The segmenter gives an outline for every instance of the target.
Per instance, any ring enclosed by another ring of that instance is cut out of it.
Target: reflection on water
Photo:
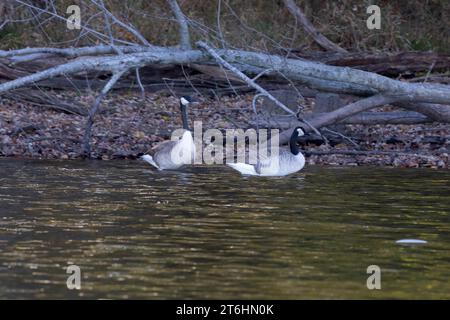
[[[450,171],[365,168],[326,168],[308,167],[300,173],[282,178],[242,177],[227,167],[192,167],[180,172],[156,172],[143,162],[72,162],[24,161],[0,159],[0,298],[140,298],[151,299],[174,298],[261,298],[290,299],[313,298],[450,298],[449,267]],[[72,263],[80,266],[82,274],[82,290],[68,290],[66,286],[66,267]],[[367,267],[374,264],[382,269],[382,290],[367,290]],[[394,242],[403,238],[416,238],[429,241],[424,245],[399,245]]]

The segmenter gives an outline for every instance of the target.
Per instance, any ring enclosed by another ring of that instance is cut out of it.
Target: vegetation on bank
[[[315,27],[324,35],[335,43],[350,51],[395,51],[406,50],[450,52],[450,20],[448,16],[450,9],[450,1],[436,0],[421,1],[423,0],[377,1],[381,9],[382,30],[369,30],[366,26],[367,17],[366,8],[373,3],[369,0],[357,1],[340,0],[334,1],[297,0],[297,4],[304,9],[306,15]],[[180,2],[181,9],[189,18],[192,41],[207,40],[217,46],[221,45],[219,31],[223,38],[230,46],[238,48],[249,48],[277,53],[282,47],[297,50],[319,49],[311,38],[304,33],[282,1],[236,0],[205,1],[200,0],[185,0]],[[0,30],[0,49],[8,49],[57,44],[62,45],[78,36],[78,31],[68,31],[65,27],[65,22],[42,14],[43,24],[25,20],[41,12],[21,7],[14,9],[13,1],[9,0],[0,6],[0,15],[11,20],[21,20]],[[148,41],[157,45],[168,46],[178,45],[178,26],[166,0],[139,1],[105,0],[105,5],[114,14],[135,26]],[[59,15],[67,16],[64,9],[70,4],[80,4],[82,18],[89,19],[91,24],[103,30],[103,17],[94,15],[98,8],[86,1],[74,0],[60,0],[56,9]],[[112,30],[117,36],[132,42],[136,40],[133,35],[114,25]],[[92,44],[93,39],[88,36],[76,40],[76,46]],[[36,6],[43,5],[40,1],[33,1]],[[216,15],[220,9],[220,18]]]

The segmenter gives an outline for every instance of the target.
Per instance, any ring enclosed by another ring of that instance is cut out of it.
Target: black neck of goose
[[[188,122],[187,107],[184,105],[180,103],[181,111],[183,126],[184,129],[189,131],[190,130],[189,127]]]
[[[296,134],[292,134],[292,135],[290,139],[289,146],[290,144],[290,150],[293,155],[297,155],[299,152],[299,148],[297,144],[297,138],[298,138]]]

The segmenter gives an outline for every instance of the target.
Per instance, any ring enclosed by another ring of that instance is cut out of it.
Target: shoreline
[[[351,144],[344,142],[332,147],[328,145],[306,145],[300,147],[306,151],[306,165],[341,166],[423,167],[430,168],[450,168],[450,124],[429,123],[417,125],[346,125],[341,128],[345,135],[356,142],[358,148]],[[147,93],[144,100],[138,92],[114,92],[105,99],[100,114],[96,116],[91,139],[92,151],[92,159],[98,160],[136,159],[158,143],[168,138],[173,130],[182,127],[177,98],[170,96]],[[64,160],[81,159],[81,142],[84,132],[86,117],[62,112],[4,98],[0,103],[0,159],[21,159]],[[199,120],[203,121],[204,129],[213,128],[219,129],[248,128],[255,119],[251,105],[253,94],[234,97],[223,97],[219,100],[203,100],[189,111],[190,121]],[[95,97],[93,93],[58,92],[57,97],[88,109]],[[306,113],[311,110],[315,99],[307,99]],[[353,152],[360,150],[360,154],[331,154],[335,152],[340,153]],[[321,154],[308,156],[309,151]]]
[[[398,158],[394,165],[389,159],[374,159],[370,157],[360,156],[360,159],[356,160],[351,158],[339,157],[333,157],[319,158],[315,155],[311,156],[305,156],[306,161],[305,166],[332,167],[344,167],[389,168],[403,168],[438,169],[442,169],[446,170],[450,168],[442,165],[430,163],[429,161],[421,161],[416,159],[413,165],[403,165],[397,161],[402,161],[402,159],[398,160]],[[116,162],[127,161],[129,162],[140,161],[139,157],[121,157],[104,159],[100,158],[73,158],[69,159],[59,158],[44,158],[34,157],[10,156],[0,156],[0,161],[5,161],[9,160],[16,161],[37,161],[72,162]],[[209,164],[202,163],[193,165],[194,166],[204,167],[209,166],[222,166],[226,165],[225,163]],[[403,159],[403,161],[411,161],[411,159]]]

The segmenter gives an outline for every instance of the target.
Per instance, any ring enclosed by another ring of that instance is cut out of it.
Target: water
[[[244,178],[227,167],[192,167],[179,172],[156,172],[143,162],[24,161],[0,159],[0,298],[133,298],[154,299],[177,298],[230,298],[273,299],[346,298],[354,299],[379,298],[450,298],[450,223],[450,171],[418,169],[348,168],[308,167],[300,173],[282,178]],[[68,290],[66,268],[72,264],[80,266],[82,275],[81,290]],[[368,290],[366,285],[368,265],[378,265],[381,269],[381,290]],[[399,245],[396,240],[413,238],[429,241],[421,245]]]

